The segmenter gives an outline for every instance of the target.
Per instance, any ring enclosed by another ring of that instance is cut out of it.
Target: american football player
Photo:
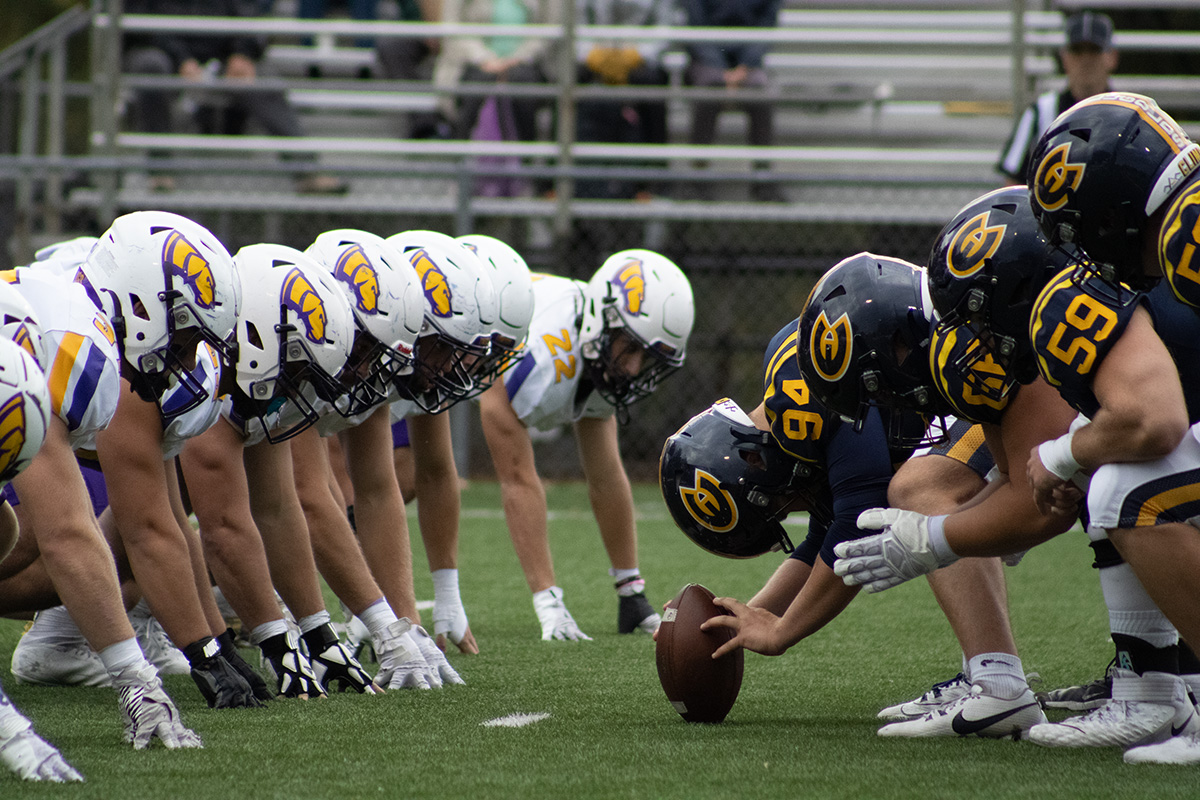
[[[459,483],[453,456],[450,420],[446,414],[433,415],[414,407],[411,402],[393,404],[393,461],[404,499],[409,503],[419,495],[434,500],[418,505],[421,532],[434,587],[434,633],[439,646],[444,649],[448,640],[463,652],[478,653],[478,645],[472,633],[457,583]],[[486,235],[470,234],[455,240],[476,255],[491,278],[497,301],[488,361],[478,369],[470,396],[476,396],[505,371],[515,366],[526,341],[533,312],[532,276],[523,258],[505,243]],[[402,242],[412,240],[412,233],[393,237]]]
[[[822,395],[838,405],[838,415],[852,427],[864,427],[873,414],[881,416],[884,440],[909,452],[929,438],[925,422],[950,410],[939,395],[928,367],[932,308],[925,290],[923,271],[904,261],[862,253],[841,261],[815,285],[800,319],[792,357],[814,406]],[[1044,720],[1025,678],[1008,621],[1003,581],[998,560],[971,559],[931,577],[930,584],[958,639],[964,658],[964,674],[938,685],[916,700],[884,708],[879,717],[900,720],[878,730],[881,736],[921,737],[951,735],[1007,736]],[[994,465],[979,428],[966,421],[938,422],[946,440],[917,450],[902,466],[886,490],[886,501],[945,514],[968,502],[987,485],[985,477]],[[835,549],[865,534],[855,528],[854,534],[828,543],[828,563],[833,566]],[[740,625],[742,609],[735,604],[730,609]],[[860,521],[881,510],[864,509]],[[757,650],[753,626],[746,635]],[[798,435],[812,435],[800,427]]]
[[[556,580],[548,544],[546,498],[536,467],[529,428],[547,429],[570,423],[574,428],[592,506],[609,559],[618,599],[618,632],[656,631],[660,619],[645,596],[645,582],[639,571],[631,489],[618,451],[618,422],[628,414],[629,405],[652,393],[660,381],[683,364],[695,314],[690,282],[678,267],[664,256],[647,250],[625,250],[609,256],[588,283],[541,274],[534,279],[534,310],[527,347],[522,359],[480,396],[483,429],[501,485],[507,525],[531,592],[544,639],[589,640],[569,613]]]

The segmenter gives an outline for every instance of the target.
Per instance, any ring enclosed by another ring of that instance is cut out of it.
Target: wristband
[[[1038,455],[1046,469],[1064,481],[1070,480],[1081,468],[1080,464],[1074,458],[1071,447],[1075,432],[1071,431],[1055,439],[1041,443],[1038,447]]]
[[[940,515],[928,517],[928,530],[930,547],[940,563],[944,566],[954,562],[959,558],[950,547],[945,537],[944,526],[945,521],[949,515]]]

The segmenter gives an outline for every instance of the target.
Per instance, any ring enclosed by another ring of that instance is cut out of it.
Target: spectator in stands
[[[394,37],[379,40],[376,48],[378,65],[382,77],[392,80],[417,81],[428,81],[433,73],[435,56],[441,51],[439,38]],[[453,138],[453,128],[443,115],[433,112],[422,112],[411,115],[407,134],[413,138]],[[399,20],[405,22],[436,22],[440,20],[440,0],[398,0]]]
[[[346,6],[351,18],[357,21],[373,21],[377,19],[377,0],[346,0],[341,4]],[[326,17],[329,4],[328,0],[298,0],[297,17],[303,19],[322,19]],[[360,38],[354,43],[360,47],[370,47],[373,43],[371,39]],[[402,1],[401,6],[406,5]]]
[[[739,89],[762,90],[768,86],[769,79],[763,65],[767,45],[759,42],[704,42],[688,43],[690,62],[687,75],[690,84],[700,87],[725,87],[730,93],[730,100],[749,117],[749,144],[759,146],[773,145],[773,108],[769,101],[738,98]],[[753,27],[764,28],[777,26],[782,0],[683,0],[688,25],[707,27]],[[694,103],[691,136],[691,144],[711,144],[715,141],[717,118],[727,103],[705,101]],[[777,184],[764,182],[753,184],[752,195],[756,200],[780,202],[786,200]],[[755,166],[763,170],[769,165],[759,161]]]
[[[1113,46],[1113,24],[1111,18],[1101,13],[1086,11],[1071,15],[1065,22],[1065,46],[1058,51],[1067,85],[1062,91],[1051,90],[1041,94],[1026,109],[1015,125],[1001,155],[997,168],[1011,184],[1025,184],[1029,154],[1041,135],[1057,116],[1081,100],[1110,90],[1109,80],[1118,65],[1118,53]]]
[[[257,77],[257,61],[263,50],[261,43],[250,37],[219,35],[181,35],[170,31],[127,37],[123,69],[134,74],[178,75],[197,84],[218,76],[252,83]],[[196,123],[204,133],[243,134],[248,121],[253,120],[273,136],[303,136],[304,132],[283,91],[263,90],[221,92],[223,107],[202,106],[194,113]],[[127,0],[126,11],[132,13],[192,16],[242,16],[237,0]],[[152,133],[166,133],[172,130],[172,107],[175,91],[145,88],[136,93],[132,111],[132,124],[137,131]],[[297,191],[314,193],[337,193],[345,191],[346,185],[341,179],[328,174],[304,172],[296,176]],[[174,178],[160,173],[152,178],[151,189],[168,192],[174,188]],[[314,159],[312,154],[292,158]]]
[[[444,40],[435,68],[434,81],[440,88],[450,89],[461,83],[545,83],[553,70],[551,39],[502,36],[454,36]],[[450,23],[457,22],[475,24],[559,24],[563,18],[559,0],[443,0],[443,20]],[[509,97],[498,100],[498,106],[511,106],[511,113],[501,107],[499,116],[504,139],[530,141],[536,139],[536,113],[543,101],[538,98]],[[445,112],[455,123],[457,136],[467,139],[475,128],[487,97],[467,96],[455,102],[452,95]]]
[[[665,86],[669,78],[661,63],[661,56],[668,42],[664,40],[637,41],[623,38],[606,41],[582,40],[578,43],[579,82],[615,86]],[[639,144],[665,144],[667,140],[666,99],[624,100],[615,98],[580,101],[577,110],[577,140]],[[606,25],[629,26],[670,25],[677,22],[675,0],[578,0],[577,20],[580,25]],[[590,181],[577,184],[577,195],[597,197],[649,197],[649,186],[635,187],[623,181]]]

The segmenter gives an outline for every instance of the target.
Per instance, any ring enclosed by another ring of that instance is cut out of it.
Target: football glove
[[[113,683],[117,691],[124,722],[124,738],[138,750],[147,748],[156,736],[169,749],[203,747],[201,738],[182,723],[178,712],[170,698],[165,692],[158,674],[152,665],[144,663],[139,667],[129,667],[114,676]]]
[[[310,661],[300,648],[299,638],[292,629],[263,640],[259,645],[264,658],[265,665],[275,680],[277,692],[285,697],[317,697],[325,694],[313,671]]]
[[[388,689],[432,689],[431,670],[412,635],[412,622],[406,618],[400,618],[387,626],[382,633],[374,638],[374,646],[380,669],[375,677],[375,683]]]
[[[533,604],[541,625],[543,640],[568,640],[591,641],[591,637],[581,631],[562,600],[562,589],[554,586],[533,594]]]
[[[432,688],[439,688],[445,683],[461,685],[466,683],[450,664],[443,651],[436,644],[434,640],[422,626],[417,625],[412,628],[412,635],[418,646],[421,654],[431,669],[434,680]]]
[[[31,722],[11,706],[5,696],[0,692],[0,762],[23,780],[58,782],[83,782],[85,778],[66,761],[55,747],[33,732]]]
[[[326,623],[302,635],[316,679],[327,692],[331,691],[336,683],[340,692],[351,688],[360,693],[377,693],[377,688],[371,678],[338,638],[331,625]]]
[[[206,637],[184,648],[184,652],[192,666],[191,676],[207,702],[210,708],[262,708],[262,703],[255,695],[250,685],[230,664],[221,653],[219,643],[211,637]]]
[[[882,533],[836,544],[834,571],[849,586],[862,585],[867,592],[879,592],[952,563],[958,559],[940,560],[933,550],[929,537],[929,517],[915,512],[891,509],[867,509],[858,517],[858,527],[863,530],[882,530]]]
[[[256,698],[264,702],[273,699],[274,695],[260,674],[242,657],[234,643],[235,632],[231,628],[227,628],[226,632],[217,637],[222,656],[229,662],[230,666],[244,678],[251,688]]]

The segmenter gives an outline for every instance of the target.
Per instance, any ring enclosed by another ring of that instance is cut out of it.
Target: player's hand
[[[1078,507],[1084,496],[1083,492],[1071,481],[1063,479],[1049,470],[1043,463],[1039,447],[1035,446],[1031,450],[1027,465],[1026,474],[1033,492],[1035,504],[1042,515],[1074,515],[1078,513]]]
[[[309,653],[312,667],[317,680],[326,692],[332,691],[336,683],[339,690],[353,689],[359,693],[376,694],[380,691],[371,678],[342,642],[338,638],[329,624],[324,624],[303,635]]]
[[[443,684],[462,685],[466,683],[449,663],[444,652],[438,647],[433,639],[421,625],[415,625],[412,631],[412,635],[417,644],[421,654],[431,669],[435,682],[432,688],[440,688]]]
[[[259,708],[263,705],[247,682],[218,651],[215,655],[192,664],[191,676],[207,702],[210,708]]]
[[[229,664],[247,683],[258,700],[265,702],[274,699],[274,694],[268,686],[263,678],[241,655],[234,643],[234,634],[231,628],[225,633],[217,637],[221,650],[221,654]]]
[[[389,624],[381,636],[374,637],[374,645],[380,668],[375,678],[375,683],[388,689],[432,689],[431,670],[412,635],[412,622],[406,618],[401,618]]]
[[[325,693],[314,673],[311,663],[306,655],[300,649],[299,640],[294,631],[289,630],[263,640],[259,645],[268,668],[275,680],[278,693],[282,696],[303,699],[321,696]]]
[[[543,640],[592,641],[591,637],[582,632],[563,602],[561,587],[551,587],[533,594],[533,604],[541,625]]]
[[[435,642],[438,648],[445,652],[447,639],[458,647],[461,652],[471,654],[478,654],[479,650],[476,641],[471,633],[465,609],[461,602],[441,602],[435,597],[433,612]]]
[[[140,668],[128,668],[114,677],[113,682],[117,690],[124,721],[124,736],[126,741],[132,743],[135,749],[146,749],[156,737],[169,749],[184,748],[203,748],[201,738],[182,723],[179,713],[170,698],[165,692],[157,672],[153,666],[145,664]]]
[[[733,598],[725,597],[714,598],[715,604],[726,609],[730,614],[707,619],[700,627],[705,631],[717,628],[728,628],[734,632],[735,636],[723,644],[713,653],[713,659],[718,658],[740,647],[765,655],[779,655],[786,651],[778,634],[779,617],[764,609],[749,606]]]
[[[929,538],[929,517],[915,512],[890,508],[865,510],[858,518],[858,527],[863,530],[882,530],[878,534],[840,543],[835,548],[834,572],[849,586],[861,585],[870,593],[881,591],[930,572],[953,561],[942,563],[932,549]]]
[[[85,778],[65,760],[57,749],[34,732],[28,719],[11,707],[3,708],[9,701],[0,693],[0,761],[22,780],[57,782],[83,782]]]

